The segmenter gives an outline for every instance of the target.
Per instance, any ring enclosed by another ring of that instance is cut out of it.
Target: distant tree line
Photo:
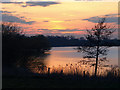
[[[51,47],[55,47],[64,46],[76,46],[81,44],[82,46],[82,43],[86,40],[82,39],[83,40],[79,39],[81,40],[74,38],[76,37],[70,36],[47,36],[48,39],[50,43]]]
[[[73,36],[47,36],[48,39],[50,43],[50,46],[53,47],[67,46],[88,46],[89,44],[88,39],[87,41],[84,37],[76,38]],[[105,39],[105,41],[104,39],[100,45],[103,46],[120,46],[120,40],[116,39],[112,39],[108,40],[110,39]]]

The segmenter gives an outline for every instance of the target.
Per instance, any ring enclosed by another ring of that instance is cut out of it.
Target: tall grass
[[[77,76],[75,75],[86,76],[90,76],[88,77],[94,76],[94,71],[95,73],[94,69],[94,66],[88,65],[80,65],[79,63],[73,64],[67,64],[64,66],[59,65],[59,66],[56,67],[54,66],[49,67],[42,64],[39,64],[42,62],[38,62],[36,63],[37,60],[36,60],[33,62],[29,63],[28,67],[31,72],[41,74],[50,74],[48,75],[52,74],[69,75]],[[98,76],[104,77],[111,76],[116,77],[120,77],[120,68],[117,66],[111,66],[111,67],[103,65],[105,66],[101,67],[98,67],[98,71],[97,76],[100,77]]]

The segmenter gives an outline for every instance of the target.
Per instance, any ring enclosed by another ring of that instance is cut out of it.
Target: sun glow
[[[27,3],[25,2],[21,4],[17,4],[11,3],[12,4],[6,3],[8,4],[2,4],[3,11],[7,11],[11,13],[8,13],[8,15],[12,15],[16,20],[16,17],[24,20],[27,22],[35,21],[30,25],[26,25],[22,23],[21,22],[23,29],[24,27],[28,29],[29,28],[33,28],[30,30],[39,29],[50,29],[48,30],[57,29],[52,31],[54,31],[57,33],[63,33],[77,34],[78,32],[73,31],[69,31],[65,32],[64,30],[67,29],[69,30],[74,29],[83,30],[90,29],[96,24],[92,21],[94,20],[86,20],[92,17],[96,17],[97,16],[113,14],[113,15],[118,13],[118,3],[116,2],[75,2],[62,2],[59,4],[53,4],[46,6],[45,7],[41,5],[41,3],[36,4],[32,6],[26,6]],[[83,32],[79,32],[80,33],[84,34],[83,33]],[[34,34],[34,30],[32,33]],[[64,32],[62,32],[63,29]],[[61,30],[60,32],[58,31]],[[46,32],[48,33],[47,30]],[[51,33],[53,32],[48,32]],[[114,17],[116,17],[115,15]],[[43,32],[45,32],[44,30]],[[22,17],[24,18],[21,18]]]
[[[63,29],[61,30],[66,29],[65,27],[57,24],[55,24],[49,29]]]

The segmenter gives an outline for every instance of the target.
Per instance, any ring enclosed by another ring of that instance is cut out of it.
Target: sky
[[[83,0],[85,1],[79,0],[69,0],[69,3],[68,0],[53,0],[49,1],[43,0],[4,0],[3,4],[2,2],[2,7],[0,11],[2,15],[2,22],[11,22],[18,25],[18,26],[22,27],[24,34],[29,35],[29,36],[38,34],[49,35],[72,35],[78,37],[80,37],[84,35],[86,29],[90,30],[91,28],[95,26],[99,19],[103,17],[106,17],[106,21],[107,25],[114,26],[115,26],[116,30],[118,27],[118,0],[94,0]],[[117,31],[114,36],[117,37]],[[101,2],[103,1],[108,1],[106,2]],[[93,1],[98,1],[96,2]]]

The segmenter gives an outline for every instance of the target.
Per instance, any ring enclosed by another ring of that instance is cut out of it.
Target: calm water
[[[83,54],[82,53],[78,53],[74,48],[77,48],[75,47],[53,47],[51,51],[50,52],[51,55],[43,62],[48,66],[56,66],[60,65],[65,66],[66,64],[73,63],[77,63],[84,58],[82,58],[83,56]],[[111,47],[109,50],[107,57],[109,60],[110,61],[106,63],[109,63],[107,64],[118,65],[118,48],[116,47]]]
[[[79,63],[82,59],[83,61],[83,55],[82,53],[78,53],[77,50],[73,49],[77,47],[53,47],[50,51],[47,56],[41,57],[36,58],[30,62],[29,63],[29,68],[30,68],[32,72],[39,73],[41,73],[41,69],[40,69],[42,66],[42,73],[43,71],[43,70],[47,72],[47,69],[48,67],[51,68],[51,72],[60,71],[62,69],[64,73],[74,73],[76,72],[75,70],[77,70],[77,73],[78,72],[87,71],[89,71],[92,75],[94,72],[94,67],[92,67],[88,65],[84,65],[80,63]],[[110,62],[106,62],[102,64],[109,65],[118,65],[118,47],[111,47],[110,49],[109,47],[109,51],[107,57],[107,58],[109,61]],[[98,69],[101,73],[105,68],[109,68],[107,67],[105,67],[103,68],[98,68]]]

